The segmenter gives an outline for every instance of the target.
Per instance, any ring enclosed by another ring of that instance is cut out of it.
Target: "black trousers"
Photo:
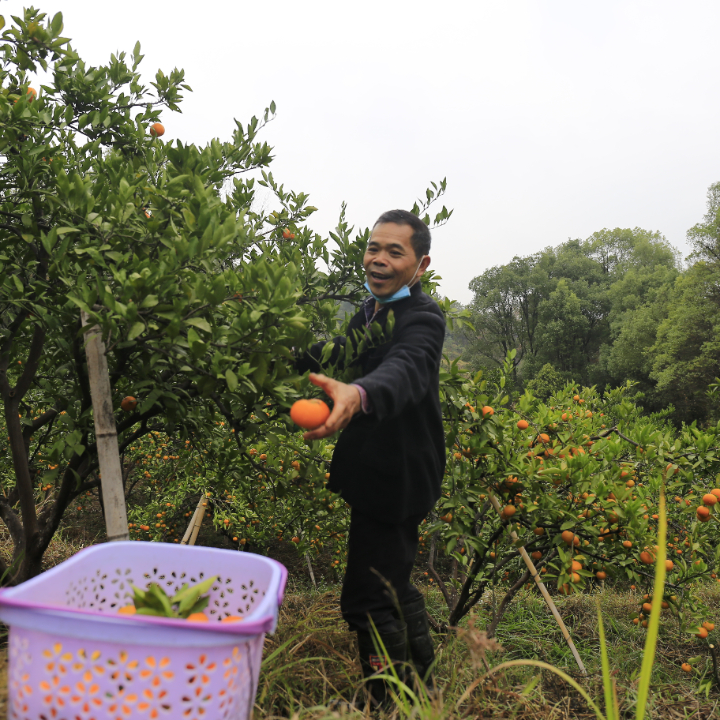
[[[380,522],[352,508],[348,541],[348,561],[340,601],[342,615],[353,631],[371,629],[370,616],[379,633],[391,633],[401,629],[396,608],[396,602],[402,605],[420,598],[422,594],[409,582],[418,547],[418,527],[424,516],[414,515],[398,523],[388,523]],[[386,582],[390,584],[397,598],[388,590]]]

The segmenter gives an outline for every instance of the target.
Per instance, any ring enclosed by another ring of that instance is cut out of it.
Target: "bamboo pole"
[[[108,542],[129,540],[126,505],[115,420],[113,411],[111,391],[105,346],[98,326],[85,329],[87,363],[96,439],[107,536]],[[81,311],[81,322],[83,327],[87,327],[89,320],[87,313]]]
[[[587,675],[587,671],[578,653],[570,634],[561,617],[554,602],[548,592],[533,562],[524,547],[520,547],[519,552],[531,576],[535,582],[552,613],[583,675]],[[492,492],[489,492],[489,498],[498,515],[502,518],[502,510],[498,501]],[[512,540],[517,542],[518,536],[514,529],[508,527],[509,533]]]
[[[204,516],[207,506],[207,498],[203,493],[199,500],[194,513],[183,537],[180,544],[183,545],[194,545],[196,541]]]

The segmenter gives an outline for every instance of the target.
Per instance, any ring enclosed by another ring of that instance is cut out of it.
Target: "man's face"
[[[373,293],[380,298],[388,297],[413,280],[413,276],[419,278],[430,263],[430,256],[424,256],[421,263],[417,257],[411,243],[413,231],[411,226],[392,223],[384,223],[376,226],[373,230],[364,256],[363,263],[368,283]]]

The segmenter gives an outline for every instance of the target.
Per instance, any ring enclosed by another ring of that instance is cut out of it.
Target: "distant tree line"
[[[499,367],[509,350],[515,348],[514,380],[520,388],[530,384],[534,391],[548,394],[568,381],[603,387],[635,382],[648,411],[668,409],[675,422],[703,421],[716,414],[717,393],[707,393],[720,374],[720,182],[709,187],[706,216],[687,232],[693,251],[685,268],[678,253],[660,233],[636,229],[601,230],[585,240],[573,240],[487,270],[469,284],[474,296],[470,306],[474,331],[466,331],[463,360],[474,366]]]

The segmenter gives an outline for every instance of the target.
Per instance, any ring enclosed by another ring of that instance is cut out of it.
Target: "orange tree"
[[[267,401],[253,409],[243,430],[244,443],[236,443],[236,428],[218,411],[210,432],[184,439],[147,439],[128,448],[126,464],[135,480],[151,482],[151,493],[143,491],[129,500],[131,537],[177,542],[198,497],[205,497],[215,527],[238,549],[264,552],[271,543],[288,542],[310,561],[321,554],[328,569],[342,570],[345,562],[345,535],[349,519],[348,507],[340,497],[327,489],[334,446],[332,439],[307,443],[302,438],[302,431],[289,420],[284,408],[277,408]],[[447,299],[440,299],[450,322],[462,322],[461,314]],[[326,373],[348,380],[348,371],[328,365]],[[383,336],[377,324],[368,342],[379,342]],[[433,293],[437,283],[429,276],[425,289]],[[317,392],[317,388],[304,381],[301,387],[307,392]],[[336,331],[342,335],[344,322]]]
[[[159,72],[148,86],[139,75],[140,49],[112,56],[106,65],[88,67],[62,36],[62,16],[50,19],[31,7],[3,33],[0,48],[0,312],[0,401],[3,407],[0,452],[13,461],[0,470],[0,515],[14,543],[11,581],[21,581],[39,572],[44,553],[67,508],[100,488],[80,312],[101,329],[106,346],[114,406],[128,492],[148,493],[154,503],[161,476],[179,490],[156,511],[153,524],[132,506],[130,523],[152,528],[153,538],[180,522],[190,486],[201,472],[214,481],[240,462],[244,478],[262,473],[263,464],[248,453],[266,421],[284,426],[287,408],[305,384],[293,371],[293,350],[334,331],[338,301],[355,299],[361,289],[360,263],[367,232],[352,240],[343,217],[334,236],[336,251],[305,225],[313,210],[306,194],[285,190],[267,170],[272,150],[257,135],[274,114],[274,105],[244,126],[238,122],[229,142],[214,140],[205,147],[163,141],[153,129],[164,111],[177,111],[186,86],[183,71]],[[271,190],[273,211],[255,210],[258,184]],[[236,450],[216,455],[214,447],[223,431]],[[49,71],[52,81],[41,87],[32,77],[41,68]],[[428,201],[444,193],[444,183],[429,192]]]
[[[519,546],[526,547],[546,582],[562,593],[577,592],[602,581],[612,581],[640,589],[652,586],[652,569],[657,539],[657,505],[663,483],[670,498],[668,552],[670,557],[665,597],[658,600],[689,631],[707,635],[698,624],[706,620],[706,610],[692,591],[702,579],[715,579],[720,557],[715,499],[720,496],[719,425],[702,429],[692,426],[676,429],[656,417],[645,417],[625,387],[599,394],[595,389],[568,386],[543,403],[529,392],[511,401],[503,389],[512,366],[510,355],[497,385],[491,389],[481,377],[445,383],[449,460],[442,497],[434,520],[427,520],[422,542],[431,546],[430,573],[448,604],[447,625],[454,625],[494,587],[503,588],[489,622],[493,633],[516,593],[530,581],[530,575],[520,558]],[[452,581],[443,580],[433,566],[437,547],[452,558]],[[639,596],[637,624],[644,625],[652,596]],[[491,494],[499,500],[501,514],[493,510]],[[519,539],[512,541],[509,530],[515,530]]]

